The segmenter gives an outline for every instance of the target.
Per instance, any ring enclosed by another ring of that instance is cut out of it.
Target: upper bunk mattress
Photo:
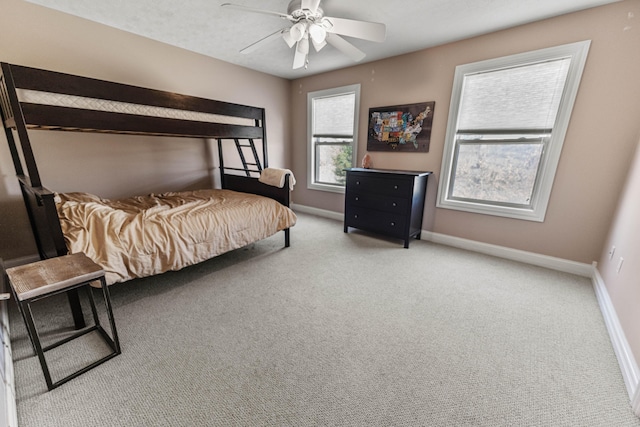
[[[297,216],[290,209],[271,199],[257,195],[226,190],[197,190],[186,192],[171,192],[118,200],[110,200],[86,193],[59,193],[56,198],[56,205],[67,248],[72,253],[83,252],[104,269],[108,284],[156,274],[198,263],[228,251],[242,247],[295,225]]]
[[[26,103],[75,108],[89,110],[127,114],[152,117],[160,117],[181,120],[233,124],[248,126],[252,126],[254,122],[250,119],[230,116],[219,114],[208,113],[140,104],[79,96],[23,89],[18,89],[17,94],[20,101]]]

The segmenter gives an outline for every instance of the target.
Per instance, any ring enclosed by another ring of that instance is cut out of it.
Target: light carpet
[[[285,250],[281,234],[184,270],[110,286],[122,354],[49,393],[41,371],[31,350],[22,320],[12,305],[11,320],[19,426],[572,426],[640,426],[633,412],[589,279],[422,241],[412,241],[410,249],[403,249],[401,241],[389,240],[357,231],[343,234],[341,222],[300,214],[298,224],[291,230],[292,246]],[[102,350],[91,336],[75,347],[56,350],[51,363],[63,370],[76,359]],[[53,302],[41,304],[36,313],[48,335],[71,324],[68,313],[54,314]]]

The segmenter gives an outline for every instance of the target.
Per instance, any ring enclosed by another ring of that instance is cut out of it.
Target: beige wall
[[[640,301],[640,143],[636,150],[635,156],[613,223],[602,252],[598,265],[598,269],[605,283],[623,330],[638,364],[640,365],[640,312],[638,308]],[[617,269],[621,258],[625,259],[618,273]],[[616,249],[611,257],[610,252],[614,245]]]
[[[424,228],[436,232],[587,263],[599,258],[639,133],[640,39],[640,1],[629,0],[414,53],[289,82],[18,0],[5,0],[0,22],[4,36],[0,38],[0,60],[133,84],[266,107],[271,166],[290,166],[299,181],[293,196],[294,203],[342,213],[344,196],[306,189],[306,92],[355,83],[362,84],[358,163],[365,153],[367,112],[370,107],[436,100],[430,153],[421,154],[371,153],[376,167],[435,171],[429,184]],[[561,159],[544,224],[434,208],[455,65],[587,39],[593,40]],[[92,191],[109,198],[141,192],[190,188],[208,183],[210,163],[206,145],[199,141],[175,141],[150,138],[44,132],[33,132],[35,155],[49,159],[41,172],[44,184],[57,191]],[[11,259],[34,252],[5,142],[0,142],[0,257]]]
[[[42,68],[119,82],[266,108],[270,165],[288,167],[290,162],[289,81],[250,70],[45,8],[20,0],[3,0],[3,9],[0,15],[0,61]],[[35,154],[39,162],[43,184],[54,191],[89,191],[104,197],[117,197],[148,192],[176,190],[210,185],[211,159],[207,143],[199,140],[85,134],[81,133],[33,131],[31,136]],[[4,135],[1,135],[0,144],[0,258],[13,259],[36,253]]]
[[[294,193],[294,203],[339,212],[343,211],[344,196],[306,189],[306,92],[357,83],[361,83],[361,105],[357,163],[366,151],[366,129],[368,108],[425,101],[436,101],[430,152],[425,154],[371,152],[374,167],[434,171],[429,183],[423,228],[435,232],[586,263],[598,260],[639,132],[640,102],[640,1],[620,2],[418,52],[293,81],[291,94],[293,126],[293,166],[299,184]],[[435,202],[454,72],[457,65],[588,39],[593,40],[563,150],[545,222],[538,223],[435,208]]]

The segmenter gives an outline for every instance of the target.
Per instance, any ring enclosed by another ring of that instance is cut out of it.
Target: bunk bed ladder
[[[254,138],[249,137],[245,139],[239,138],[233,138],[234,142],[242,164],[243,168],[225,167],[222,145],[223,143],[223,138],[217,138],[218,145],[219,163],[221,171],[221,182],[222,188],[225,188],[225,170],[234,170],[244,172],[247,177],[251,177],[253,173],[261,174],[263,169],[268,167],[268,156],[266,144],[265,110],[261,109],[261,118],[256,118],[254,123],[255,127],[260,128],[262,135],[256,138],[262,140],[262,163],[261,163],[259,154],[256,148]],[[250,148],[255,163],[248,162],[243,149]]]
[[[262,171],[262,168],[255,145],[254,140],[249,138],[247,143],[242,144],[238,138],[234,139],[236,148],[238,152],[243,165],[246,176],[250,176],[251,171],[253,170],[249,167],[252,166],[257,167],[253,171],[258,172]],[[254,163],[249,163],[246,158],[244,152],[243,148],[250,148],[254,159]]]

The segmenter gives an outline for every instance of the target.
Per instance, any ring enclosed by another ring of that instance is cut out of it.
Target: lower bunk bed
[[[296,216],[290,209],[270,198],[236,191],[211,189],[146,195],[110,201],[88,193],[66,193],[55,195],[56,206],[67,248],[72,253],[83,252],[105,270],[105,278],[109,284],[176,270],[207,260],[217,255],[240,248],[289,228],[295,224]]]
[[[268,168],[265,109],[173,93],[23,66],[1,63],[0,86],[0,110],[7,140],[38,250],[42,259],[83,251],[106,271],[107,281],[111,284],[182,268],[284,231],[286,248],[290,243],[289,231],[297,217],[289,208],[291,188],[296,181],[289,170]],[[127,200],[107,200],[89,193],[55,193],[42,184],[30,138],[30,130],[40,130],[109,133],[163,137],[182,137],[217,142],[221,188],[133,197]],[[83,327],[77,296],[70,295],[76,327]],[[232,167],[225,166],[225,153],[238,151],[238,156]]]
[[[105,277],[109,285],[181,269],[204,261],[226,252],[244,247],[282,231],[284,235],[284,247],[290,247],[290,228],[296,224],[297,217],[289,207],[289,189],[273,187],[254,178],[228,175],[227,180],[236,183],[224,189],[207,189],[144,195],[110,200],[86,192],[59,193],[43,188],[35,188],[21,181],[21,189],[26,200],[34,234],[42,259],[73,253],[83,252],[105,270]],[[285,196],[281,202],[278,194]]]

